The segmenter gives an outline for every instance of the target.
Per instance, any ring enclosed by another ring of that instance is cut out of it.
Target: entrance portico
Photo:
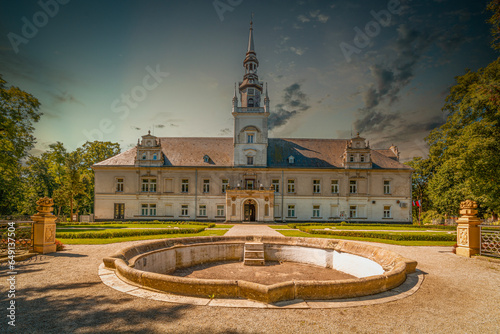
[[[259,189],[226,189],[226,220],[229,222],[239,222],[243,221],[248,222],[269,222],[274,220],[274,190],[261,188]]]

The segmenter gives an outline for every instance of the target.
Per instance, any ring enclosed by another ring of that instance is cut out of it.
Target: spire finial
[[[253,11],[251,15],[250,26],[250,30],[248,48],[247,52],[254,52],[254,48],[253,33]]]
[[[266,81],[266,98],[270,98],[268,96],[268,85]]]
[[[237,99],[237,84],[235,83],[234,87],[234,91],[233,100]]]

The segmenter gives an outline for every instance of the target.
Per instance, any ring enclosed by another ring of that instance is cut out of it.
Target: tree
[[[478,201],[483,209],[497,215],[500,211],[500,169],[498,163],[500,156],[500,62],[500,58],[476,72],[468,70],[466,74],[456,78],[457,84],[451,88],[450,94],[447,98],[443,111],[449,113],[445,124],[431,132],[427,139],[430,146],[430,154],[431,164],[435,166],[435,170],[429,182],[429,195],[435,207],[442,213],[456,214],[461,200],[468,198]]]
[[[420,201],[421,205],[417,207],[413,210],[414,214],[414,217],[420,224],[422,211],[428,211],[431,207],[430,202],[428,199],[428,185],[430,178],[432,174],[432,167],[430,159],[425,159],[421,157],[415,157],[410,161],[406,162],[405,164],[413,168],[414,170],[412,174],[412,201]]]
[[[16,87],[12,86],[7,88],[6,83],[0,74],[0,214],[11,214],[17,211],[23,199],[23,194],[20,190],[23,181],[21,163],[22,159],[26,158],[29,152],[33,147],[35,143],[35,139],[32,134],[34,130],[33,123],[38,122],[42,114],[38,111],[40,104],[36,98]]]
[[[81,165],[82,181],[85,186],[85,190],[80,200],[82,204],[82,208],[88,213],[93,212],[94,202],[94,192],[95,184],[94,172],[91,167],[96,163],[107,159],[120,153],[120,147],[118,143],[96,141],[92,142],[87,141],[82,147],[76,150],[81,158]]]
[[[492,14],[491,18],[487,21],[492,25],[491,32],[493,39],[492,43],[492,47],[497,50],[500,50],[500,0],[493,0],[489,2],[486,9],[494,13]]]
[[[81,165],[81,158],[76,150],[75,152],[68,153],[64,167],[65,171],[63,179],[62,186],[55,190],[54,195],[54,200],[59,203],[70,208],[69,213],[71,217],[74,212],[74,206],[78,207],[78,202],[75,203],[75,197],[82,194],[84,191],[84,185],[82,181],[82,176],[80,171]]]

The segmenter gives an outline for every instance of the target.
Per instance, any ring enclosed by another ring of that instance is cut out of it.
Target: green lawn
[[[268,225],[270,228],[275,229],[293,229],[287,225]]]
[[[106,244],[122,242],[130,241],[143,240],[157,239],[172,238],[180,238],[202,236],[214,236],[223,235],[228,231],[222,230],[206,230],[199,233],[193,234],[174,234],[152,235],[145,236],[123,237],[117,238],[93,239],[64,239],[56,238],[64,244],[70,245],[71,244]]]
[[[381,243],[398,245],[411,246],[453,246],[455,243],[455,241],[398,241],[382,239],[372,238],[345,237],[341,236],[334,236],[315,234],[311,234],[300,231],[292,230],[289,231],[285,230],[283,231],[278,231],[285,236],[290,237],[296,237],[319,238],[342,239],[346,240],[365,241]]]
[[[233,227],[235,225],[223,224],[216,224],[214,228],[226,228],[228,229]]]

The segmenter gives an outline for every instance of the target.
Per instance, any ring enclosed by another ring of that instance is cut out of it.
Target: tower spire
[[[255,53],[254,48],[253,30],[253,11],[251,15],[249,34],[249,38],[248,47],[247,53],[251,52]]]

